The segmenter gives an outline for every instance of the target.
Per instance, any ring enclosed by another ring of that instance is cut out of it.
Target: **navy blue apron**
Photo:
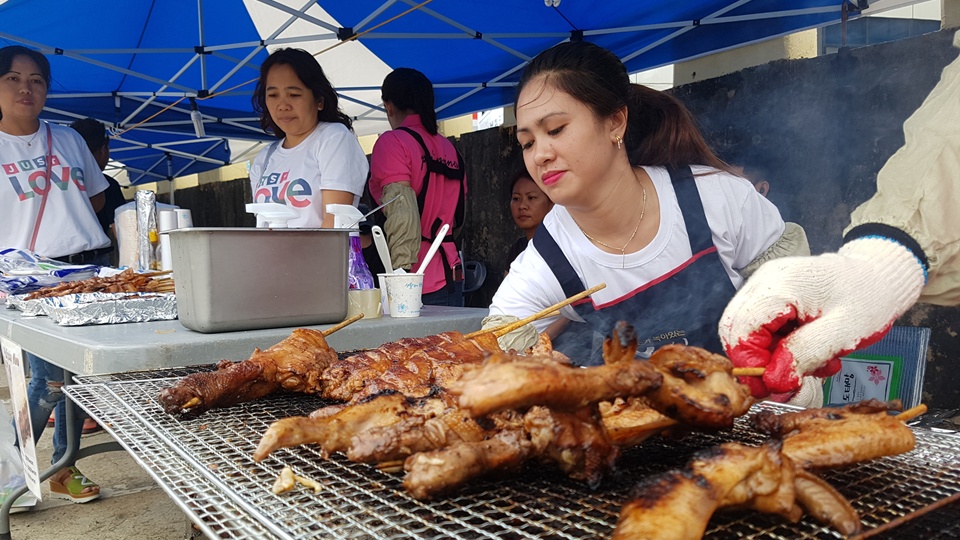
[[[680,343],[702,347],[717,353],[723,352],[718,335],[718,322],[724,309],[736,291],[722,263],[712,237],[692,172],[688,166],[681,169],[668,168],[689,238],[693,255],[690,260],[650,283],[606,305],[597,306],[589,298],[574,304],[574,308],[586,323],[571,322],[563,333],[554,340],[554,348],[566,354],[577,365],[602,365],[601,347],[603,340],[620,320],[630,321],[635,330],[639,341],[638,356],[649,357],[656,348],[669,343]],[[583,291],[587,288],[545,227],[538,227],[533,240],[535,247],[555,274],[567,298]]]

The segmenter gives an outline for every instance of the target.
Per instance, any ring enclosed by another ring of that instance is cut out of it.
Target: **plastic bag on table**
[[[41,256],[30,251],[12,248],[0,249],[0,291],[12,295],[29,293],[44,287],[53,286],[66,281],[75,281],[89,278],[96,275],[100,267],[95,265],[71,265]]]
[[[12,421],[5,406],[0,403],[0,506],[16,490],[25,485],[25,480],[21,456],[18,449],[15,445],[16,438]],[[30,507],[36,504],[37,498],[28,491],[19,497],[13,509],[17,507]]]

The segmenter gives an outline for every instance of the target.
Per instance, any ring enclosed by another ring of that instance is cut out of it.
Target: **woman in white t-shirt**
[[[108,185],[95,159],[79,134],[72,129],[39,121],[51,79],[50,64],[42,54],[19,45],[0,48],[0,175],[0,215],[4,218],[0,231],[0,247],[29,249],[43,255],[76,264],[109,264],[110,242],[101,228],[95,212],[104,204],[103,192]],[[31,379],[27,392],[34,438],[38,440],[55,406],[56,410],[53,463],[58,462],[67,449],[67,441],[62,389],[64,377],[62,369],[27,352],[31,370]],[[90,481],[71,464],[50,476],[51,496],[81,503],[99,498],[99,486]],[[73,443],[78,445],[84,416],[77,414]]]
[[[297,212],[298,217],[287,222],[289,227],[304,228],[333,227],[333,216],[324,212],[327,204],[351,204],[356,206],[363,191],[369,168],[368,161],[352,129],[352,120],[339,109],[337,94],[317,61],[311,54],[299,49],[278,49],[261,65],[260,76],[253,98],[254,109],[259,113],[263,129],[280,139],[259,152],[251,167],[250,176],[253,203],[281,203]]]
[[[809,251],[801,228],[785,224],[775,206],[759,194],[749,182],[737,176],[710,149],[682,103],[664,93],[630,83],[624,64],[612,53],[588,42],[563,43],[539,54],[527,67],[520,81],[516,105],[517,135],[526,167],[537,184],[555,204],[523,253],[515,260],[492,302],[485,328],[530,315],[603,282],[607,286],[585,300],[533,324],[540,332],[561,316],[573,321],[553,344],[581,366],[600,363],[600,343],[619,320],[626,320],[635,328],[642,356],[664,344],[680,342],[721,352],[716,325],[725,306],[750,271],[765,259]],[[536,333],[528,326],[501,339],[501,346],[519,349],[531,345]]]

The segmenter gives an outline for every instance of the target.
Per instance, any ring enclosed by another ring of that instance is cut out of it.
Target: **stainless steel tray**
[[[79,377],[67,390],[68,395],[108,430],[208,536],[224,538],[547,538],[568,539],[608,537],[632,488],[645,476],[683,465],[695,451],[730,439],[757,444],[761,439],[740,420],[734,432],[717,435],[698,434],[678,441],[653,440],[624,454],[617,472],[594,491],[549,467],[533,467],[509,479],[481,479],[450,496],[426,503],[409,497],[402,488],[402,477],[337,457],[323,461],[316,446],[280,450],[258,465],[250,457],[263,432],[277,418],[306,414],[325,403],[315,397],[283,394],[184,420],[164,413],[156,400],[157,393],[196,368]],[[824,478],[848,497],[861,516],[867,536],[878,537],[893,524],[889,538],[957,538],[960,532],[960,472],[960,437],[915,427],[919,445],[913,452],[824,473]],[[793,525],[777,517],[751,512],[718,512],[707,530],[706,538],[752,538],[775,539],[839,538],[839,534],[807,518]],[[316,494],[304,488],[276,496],[269,490],[284,464],[324,485],[323,491]],[[787,409],[773,404],[759,404],[754,408]]]

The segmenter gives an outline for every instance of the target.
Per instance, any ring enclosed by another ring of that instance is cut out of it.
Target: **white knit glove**
[[[514,351],[522,352],[536,344],[538,337],[538,333],[532,324],[527,324],[505,335],[498,338],[498,343],[503,351],[516,350]],[[483,319],[481,323],[482,329],[488,329],[498,327],[516,322],[520,320],[518,317],[509,315],[489,315]]]
[[[766,367],[763,377],[741,377],[758,399],[774,393],[790,393],[799,390],[802,376],[828,377],[840,370],[840,356],[879,341],[897,318],[916,302],[925,283],[924,268],[913,252],[893,240],[872,236],[853,240],[834,253],[810,257],[788,257],[764,263],[738,292],[724,311],[719,324],[719,334],[728,356],[737,367]]]

